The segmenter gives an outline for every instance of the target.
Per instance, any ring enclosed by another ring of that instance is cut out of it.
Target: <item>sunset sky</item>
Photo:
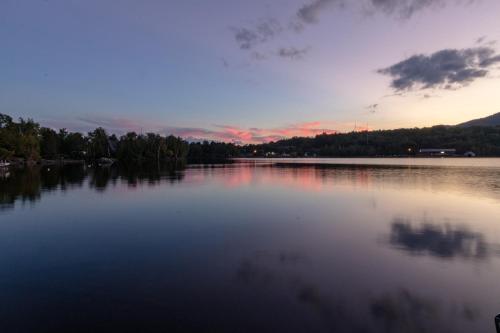
[[[188,139],[210,139],[237,142],[262,142],[286,137],[366,128],[379,129],[454,124],[500,112],[500,1],[495,0],[215,0],[1,0],[0,5],[0,112],[16,117],[31,117],[45,126],[85,132],[100,125],[113,133],[122,134],[129,130],[178,135]]]

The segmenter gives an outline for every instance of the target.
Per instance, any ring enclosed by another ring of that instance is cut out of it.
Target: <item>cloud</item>
[[[418,89],[457,89],[466,86],[476,80],[487,76],[493,64],[500,63],[500,57],[492,47],[475,47],[464,49],[447,49],[439,51],[429,55],[420,54],[412,56],[387,68],[379,69],[378,73],[392,77],[391,86],[396,92],[408,91]]]
[[[240,49],[245,50],[251,50],[256,48],[260,45],[268,42],[283,34],[296,33],[301,33],[307,26],[318,23],[321,15],[324,11],[331,9],[341,10],[351,8],[356,12],[365,13],[381,13],[387,16],[397,17],[401,19],[409,19],[416,13],[425,9],[433,7],[444,7],[449,3],[458,5],[462,3],[469,4],[478,0],[469,0],[465,1],[459,0],[363,0],[359,1],[337,0],[310,0],[295,9],[294,14],[290,19],[283,24],[275,18],[262,18],[255,24],[249,26],[237,27],[231,28],[236,42]],[[277,55],[282,58],[292,58],[296,59],[305,55],[305,48],[300,52],[289,52],[293,50],[300,50],[296,48],[285,49],[287,48],[278,49]],[[255,57],[255,54],[261,55],[262,53],[252,53],[253,60],[261,60],[269,58],[267,57]],[[480,37],[476,43],[481,43],[485,41],[484,37]]]
[[[200,128],[179,128],[173,127],[165,129],[166,132],[183,137],[193,137],[202,138],[210,140],[239,143],[262,143],[275,141],[296,136],[304,136],[309,137],[325,133],[331,134],[338,131],[328,128],[321,122],[308,122],[275,128],[243,128],[235,126],[225,125],[216,125],[214,129],[209,130]]]
[[[294,47],[290,47],[288,48],[280,48],[278,51],[278,56],[282,58],[286,58],[294,60],[302,59],[307,53],[308,52],[308,48],[299,49]]]
[[[345,3],[341,0],[316,0],[312,2],[304,5],[297,11],[297,16],[303,23],[310,24],[316,23],[319,21],[318,17],[322,11],[334,5],[339,5],[337,6],[343,7]]]
[[[487,37],[486,36],[482,36],[476,39],[476,44],[481,44],[485,41]]]
[[[370,113],[376,113],[378,109],[379,105],[377,102],[376,104],[372,104],[366,107]]]
[[[241,49],[248,49],[252,48],[254,44],[258,41],[259,41],[259,36],[253,31],[246,28],[239,28],[235,30],[235,38]]]
[[[244,50],[248,50],[253,48],[257,45],[265,42],[273,38],[282,31],[281,25],[276,19],[270,18],[265,19],[261,19],[259,23],[253,27],[249,28],[245,27],[236,28],[232,28],[233,34],[236,41],[240,48]]]
[[[373,11],[380,12],[390,16],[396,16],[403,19],[407,19],[413,16],[417,12],[430,7],[445,6],[448,1],[444,0],[370,0],[369,4]],[[458,1],[452,0],[450,0],[456,2]]]
[[[162,133],[171,134],[185,138],[195,138],[209,140],[239,143],[262,143],[275,141],[296,136],[304,136],[309,137],[325,133],[332,134],[338,131],[334,129],[328,128],[322,122],[309,122],[274,128],[242,128],[237,126],[223,125],[216,125],[214,129],[194,128],[168,127],[161,130]]]
[[[444,7],[449,3],[459,4],[462,1],[452,0],[367,0],[356,2],[351,2],[344,0],[314,0],[303,5],[297,10],[296,15],[299,21],[292,24],[295,31],[300,31],[304,29],[304,24],[314,24],[319,22],[319,17],[324,11],[334,7],[338,9],[343,9],[354,6],[358,6],[355,10],[371,13],[382,13],[388,16],[393,16],[403,19],[408,19],[418,12],[431,7]],[[477,0],[470,0],[465,2],[468,4]]]
[[[98,116],[85,116],[79,117],[74,120],[54,120],[44,121],[42,125],[49,126],[56,128],[66,128],[71,131],[86,132],[94,130],[97,127],[102,127],[110,133],[122,135],[128,132],[146,133],[151,132],[166,135],[173,135],[194,141],[199,141],[208,140],[238,143],[262,143],[284,139],[296,136],[310,137],[324,133],[332,134],[339,132],[331,126],[340,126],[341,124],[330,122],[324,122],[316,121],[299,123],[285,126],[270,128],[258,128],[254,127],[248,128],[224,124],[220,125],[213,125],[209,127],[191,127],[173,126],[162,124],[158,122],[149,122],[125,118]],[[346,125],[345,128],[351,125]]]
[[[497,63],[500,63],[500,55],[497,55],[483,60],[480,65],[483,67],[488,67],[493,65]]]
[[[254,51],[252,54],[252,59],[259,61],[265,60],[269,58],[264,54],[260,52]]]
[[[350,7],[357,6],[355,10],[363,12],[375,13],[380,12],[388,16],[396,16],[402,19],[409,19],[417,12],[430,7],[444,7],[448,2],[461,3],[457,0],[364,0],[358,3],[354,4],[345,0],[315,0],[305,3],[296,10],[295,16],[288,21],[288,28],[284,29],[281,23],[276,18],[261,18],[258,23],[248,27],[232,27],[234,38],[241,50],[251,50],[255,48],[259,45],[267,42],[284,33],[291,32],[299,33],[303,31],[307,25],[315,24],[319,22],[319,17],[326,9],[344,9]],[[307,49],[300,49],[292,47],[279,49],[277,55],[282,58],[290,58],[294,59],[301,58],[307,53]],[[259,52],[253,52],[252,57],[256,60],[268,59],[264,56],[255,57],[263,54]],[[481,72],[468,73],[464,72],[463,75],[480,75]],[[477,43],[481,43],[486,39],[482,37],[477,40]],[[470,0],[465,3],[471,3],[478,0]]]
[[[119,130],[120,132],[125,131],[141,131],[145,126],[137,121],[131,119],[116,117],[100,117],[95,116],[91,117],[80,117],[76,119],[88,124],[105,128],[111,130]]]

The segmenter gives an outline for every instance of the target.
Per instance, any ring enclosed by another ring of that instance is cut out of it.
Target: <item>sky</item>
[[[430,126],[440,124],[454,124],[500,112],[500,0],[181,0],[0,0],[0,112],[14,117],[33,118],[44,126],[86,132],[100,125],[116,135],[131,131],[179,135],[190,140],[206,139],[239,143],[264,142],[292,136],[311,136],[321,133],[347,132],[355,130]]]

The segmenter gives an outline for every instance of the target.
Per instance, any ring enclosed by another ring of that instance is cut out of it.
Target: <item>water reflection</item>
[[[103,192],[110,186],[114,186],[119,182],[124,182],[130,187],[136,187],[141,184],[158,185],[162,183],[175,183],[184,180],[185,163],[172,163],[159,166],[125,167],[114,166],[110,167],[89,168],[75,165],[60,167],[56,166],[44,167],[37,166],[28,168],[13,168],[1,175],[0,180],[0,211],[13,209],[17,200],[23,204],[28,203],[34,203],[41,199],[42,195],[53,191],[65,191],[86,186],[99,192]]]
[[[497,282],[500,271],[499,245],[492,242],[500,236],[497,169],[370,166],[330,166],[248,163],[140,168],[38,168],[10,171],[10,175],[0,175],[0,198],[5,214],[0,214],[0,293],[4,300],[0,310],[0,332],[47,332],[70,331],[77,326],[83,331],[119,331],[294,332],[486,332],[492,328],[492,317],[500,311],[500,289]],[[22,202],[37,202],[29,207],[21,207]],[[471,178],[478,186],[468,187]]]
[[[322,291],[318,284],[306,277],[304,269],[310,268],[309,266],[310,262],[300,253],[293,251],[285,251],[274,254],[267,253],[264,255],[258,253],[248,258],[243,259],[236,271],[236,275],[237,281],[241,282],[250,287],[262,289],[263,287],[270,288],[274,288],[283,287],[298,304],[310,310],[313,314],[321,319],[322,324],[322,328],[330,332],[362,332],[362,321],[360,321],[352,315],[352,309],[349,304],[339,297],[333,297]],[[292,260],[284,259],[282,258],[289,258]]]
[[[413,255],[428,255],[444,259],[452,259],[456,258],[478,260],[483,260],[492,255],[499,255],[499,245],[487,243],[483,234],[477,232],[473,232],[464,227],[450,225],[449,223],[437,224],[430,220],[425,220],[417,227],[412,225],[411,219],[407,218],[395,218],[391,225],[390,242],[395,248],[405,251]]]
[[[13,208],[15,203],[18,199],[23,202],[33,202],[40,199],[41,192],[41,175],[39,170],[28,169],[30,170],[11,170],[8,176],[0,178],[0,210],[11,209]]]
[[[230,188],[235,188],[258,184],[265,184],[272,183],[277,186],[284,186],[305,191],[319,192],[336,187],[343,186],[378,189],[383,188],[390,188],[412,190],[416,189],[436,192],[455,193],[459,195],[480,196],[500,201],[500,167],[474,167],[452,166],[448,167],[434,166],[372,165],[339,165],[304,163],[276,162],[272,163],[263,161],[242,161],[234,164],[203,167],[203,173],[194,173],[188,172],[187,177],[201,177],[198,181],[203,181],[208,178],[213,178]]]
[[[470,305],[464,304],[458,307],[454,306],[444,309],[438,301],[428,298],[424,298],[414,294],[407,290],[402,289],[395,293],[382,295],[371,300],[370,311],[372,316],[379,325],[380,323],[383,332],[406,332],[410,333],[443,332],[450,332],[465,331],[464,322],[474,322],[482,317],[477,309]]]
[[[251,283],[266,284],[281,278],[273,270],[267,267],[281,266],[283,269],[287,266],[293,266],[306,263],[307,259],[302,254],[295,251],[284,251],[274,254],[267,252],[257,252],[252,257],[243,259],[240,263],[236,271],[236,279],[241,282],[248,284]]]
[[[454,167],[428,166],[376,165],[367,165],[351,164],[337,165],[325,164],[279,163],[269,164],[262,166],[276,170],[275,176],[279,169],[291,171],[295,179],[307,188],[317,186],[334,185],[346,184],[365,187],[377,187],[384,186],[412,189],[452,192],[463,194],[481,195],[500,200],[500,167],[489,167]]]
[[[13,169],[0,175],[0,210],[11,209],[18,198],[22,202],[35,202],[40,199],[42,191],[65,190],[81,187],[88,183],[90,188],[103,193],[109,186],[114,186],[119,182],[124,182],[131,188],[144,184],[157,185],[164,183],[174,184],[183,181],[185,177],[191,182],[203,183],[210,178],[222,183],[229,188],[235,188],[258,184],[271,184],[296,188],[302,190],[319,192],[333,187],[344,186],[371,188],[390,187],[449,192],[478,195],[500,200],[500,170],[496,168],[478,168],[474,169],[455,167],[444,168],[438,167],[375,165],[368,166],[358,165],[340,165],[285,163],[243,163],[190,166],[185,173],[187,165],[180,163],[172,163],[159,166],[86,168],[82,166],[50,167],[37,167],[22,169]]]
[[[443,302],[436,298],[419,295],[419,291],[413,291],[403,288],[397,288],[390,292],[371,291],[367,293],[360,290],[350,291],[349,286],[345,289],[332,280],[329,285],[307,276],[312,263],[308,260],[296,260],[305,256],[291,251],[293,261],[280,261],[281,254],[258,253],[242,260],[236,271],[236,279],[245,286],[259,290],[268,290],[284,288],[285,292],[299,305],[305,308],[315,317],[322,321],[317,331],[334,332],[357,333],[365,332],[380,333],[403,332],[407,333],[458,332],[468,332],[468,325],[483,319],[480,311],[475,305],[468,303]],[[330,290],[334,285],[334,293]]]

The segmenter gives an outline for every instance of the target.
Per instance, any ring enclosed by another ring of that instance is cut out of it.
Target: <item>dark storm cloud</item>
[[[377,71],[380,74],[386,75],[392,77],[391,87],[398,91],[407,91],[415,89],[426,89],[430,88],[447,89],[456,89],[468,85],[476,79],[486,77],[493,65],[500,62],[500,57],[493,48],[487,47],[475,47],[461,50],[453,49],[447,49],[439,51],[429,55],[420,54],[412,56],[402,61],[391,66]]]
[[[287,58],[297,60],[297,59],[301,59],[307,54],[308,50],[307,48],[299,49],[294,47],[291,47],[287,48],[282,48],[278,50],[278,55],[283,58]]]

